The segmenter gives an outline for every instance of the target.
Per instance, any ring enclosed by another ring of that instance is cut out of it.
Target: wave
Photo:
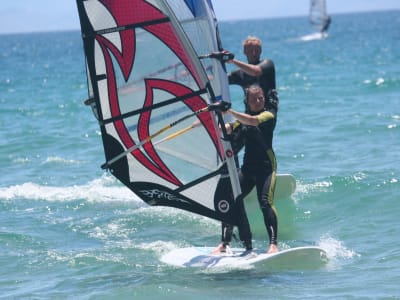
[[[389,77],[389,75],[386,77],[378,77],[370,79],[365,79],[362,83],[366,85],[364,86],[373,87],[378,87],[390,90],[390,89],[399,87],[400,83],[400,80],[397,78]]]
[[[297,181],[296,194],[308,194],[314,192],[328,192],[332,186],[333,182],[329,180],[322,180],[324,181],[320,181],[312,183],[303,183],[299,181]]]
[[[82,164],[86,162],[86,161],[81,160],[67,159],[62,157],[56,156],[50,156],[48,157],[39,163],[43,165],[48,164],[62,164],[69,165],[78,164]],[[23,164],[35,162],[31,159],[27,157],[16,157],[14,158],[13,158],[12,162],[18,164]]]
[[[51,157],[47,157],[42,163],[43,164],[53,163],[70,164],[81,164],[85,162],[85,161],[76,160],[72,159],[66,159],[61,157],[55,156],[49,156]]]
[[[126,202],[136,201],[145,205],[140,199],[127,188],[121,185],[111,176],[103,175],[102,177],[91,181],[83,185],[63,186],[50,186],[29,182],[18,185],[0,188],[0,199],[9,200],[27,199],[34,200],[57,201],[72,201],[78,199],[82,199],[95,202],[109,202],[111,201]]]
[[[352,174],[343,176],[333,175],[321,179],[314,182],[305,182],[301,180],[297,180],[296,192],[295,192],[294,196],[305,195],[309,195],[315,193],[329,193],[335,191],[352,188],[354,190],[360,190],[374,186],[378,186],[389,184],[395,184],[399,182],[399,181],[394,172],[387,171],[383,175],[379,172],[361,171],[357,171]]]
[[[325,250],[327,254],[328,262],[327,269],[332,270],[339,269],[343,267],[347,262],[357,258],[361,257],[361,255],[353,250],[346,247],[342,241],[333,238],[329,236],[323,236],[317,244],[321,248]]]

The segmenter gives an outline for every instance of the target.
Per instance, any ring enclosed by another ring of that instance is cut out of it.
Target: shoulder
[[[267,121],[275,118],[275,114],[273,112],[269,111],[264,111],[260,113],[257,116],[258,119],[260,124]]]
[[[260,61],[258,65],[263,69],[273,69],[275,68],[274,63],[271,59],[264,59]]]

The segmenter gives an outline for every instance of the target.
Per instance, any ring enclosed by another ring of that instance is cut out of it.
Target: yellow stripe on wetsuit
[[[259,120],[259,124],[260,124],[267,121],[271,119],[274,119],[275,118],[274,114],[270,113],[272,112],[267,111],[263,111],[263,112],[257,115],[257,119]]]
[[[268,193],[268,201],[271,207],[274,211],[276,216],[278,216],[277,211],[274,205],[274,195],[276,183],[276,173],[277,167],[276,158],[274,153],[272,149],[268,149],[267,151],[267,155],[270,161],[272,166],[272,170],[271,179],[270,185]]]

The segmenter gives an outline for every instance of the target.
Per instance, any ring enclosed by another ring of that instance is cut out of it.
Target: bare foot
[[[279,251],[277,245],[273,244],[270,244],[270,246],[267,252],[268,254],[275,253]]]
[[[225,253],[226,251],[226,245],[225,247],[224,243],[220,243],[217,247],[213,249],[211,253],[212,255],[216,255],[221,253]]]

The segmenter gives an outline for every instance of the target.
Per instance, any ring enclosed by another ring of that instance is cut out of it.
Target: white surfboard
[[[260,250],[255,250],[250,254],[242,256],[243,249],[236,248],[232,249],[232,254],[227,254],[211,255],[212,247],[192,247],[175,249],[161,257],[161,261],[169,265],[180,267],[213,268],[225,268],[230,269],[252,267],[262,268],[268,271],[285,270],[299,270],[320,268],[328,262],[326,251],[321,248],[314,246],[307,246],[305,247],[299,247],[282,250],[276,253],[268,254]]]
[[[321,40],[326,39],[328,37],[328,33],[324,32],[323,33],[319,32],[315,32],[317,33],[314,33],[300,37],[300,40],[304,41],[308,41]]]

